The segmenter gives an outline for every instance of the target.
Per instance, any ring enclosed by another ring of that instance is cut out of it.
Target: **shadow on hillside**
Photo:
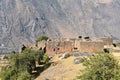
[[[40,74],[41,73],[45,70],[50,67],[53,62],[50,62],[46,64],[41,66],[37,66],[36,68],[36,72],[33,73],[33,74],[35,77],[36,79]]]

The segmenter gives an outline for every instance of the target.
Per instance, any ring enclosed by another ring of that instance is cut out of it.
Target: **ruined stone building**
[[[72,52],[73,46],[74,48],[74,43],[70,41],[48,41],[46,47],[46,53],[51,54],[56,54],[68,52]]]
[[[71,52],[74,46],[74,42],[69,40],[65,38],[52,38],[54,39],[50,39],[47,41],[43,41],[39,42],[37,46],[38,46],[38,49],[42,49],[46,48],[46,53],[49,54],[56,54],[68,52]]]
[[[75,46],[78,50],[80,52],[95,52],[102,51],[104,47],[104,44],[102,40],[76,40],[75,42]]]
[[[112,45],[113,42],[111,38],[97,38],[93,39],[95,38],[83,37],[85,38],[79,37],[81,38],[54,38],[47,40],[49,41],[44,41],[44,40],[37,43],[36,45],[37,46],[33,48],[36,49],[45,49],[47,54],[58,54],[62,53],[75,51],[82,52],[96,52],[103,51],[105,45]]]
[[[105,46],[106,45],[112,45],[113,43],[113,42],[112,38],[108,38],[104,37],[106,38],[100,38],[100,40],[102,40]]]
[[[73,38],[75,39],[69,38],[56,38],[50,39],[47,41],[42,41],[38,43],[38,48],[42,48],[42,50],[45,46],[46,48],[46,53],[49,54],[57,54],[62,53],[75,51],[84,52],[95,52],[102,51],[104,49],[104,45],[112,45],[112,39],[108,38],[101,38],[91,39],[87,37],[85,38],[80,37],[80,38],[77,39]]]

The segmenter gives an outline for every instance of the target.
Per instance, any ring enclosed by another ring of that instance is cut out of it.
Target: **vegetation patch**
[[[120,64],[119,66],[118,62],[115,57],[111,54],[102,53],[100,54],[101,53],[97,54],[96,55],[85,58],[84,59],[83,65],[86,66],[85,70],[83,70],[83,73],[78,76],[78,79],[85,80],[120,80]]]
[[[36,39],[36,43],[37,42],[44,40],[47,41],[48,39],[48,37],[44,35],[41,36]]]
[[[9,64],[10,62],[9,66],[3,67],[1,70],[0,74],[1,74],[0,76],[1,80],[33,80],[39,73],[40,75],[40,71],[41,73],[44,69],[43,68],[45,64],[45,67],[49,60],[49,57],[45,54],[43,50],[37,50],[39,51],[32,50],[28,48],[26,48],[22,53],[18,54],[12,54],[8,55],[9,59],[8,57]],[[39,63],[40,66],[42,62],[43,67],[36,67],[36,63]],[[36,71],[36,73],[33,72]]]

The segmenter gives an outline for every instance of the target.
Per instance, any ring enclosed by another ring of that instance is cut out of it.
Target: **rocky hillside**
[[[18,47],[22,44],[27,44],[35,42],[35,38],[36,38],[40,35],[45,34],[50,37],[76,37],[79,35],[95,37],[97,37],[112,36],[116,38],[120,38],[120,31],[119,33],[120,25],[120,0],[0,0],[0,52],[2,52],[12,50],[18,50]]]

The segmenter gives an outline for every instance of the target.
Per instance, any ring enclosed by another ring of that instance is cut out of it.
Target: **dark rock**
[[[90,39],[90,37],[84,37],[84,39]]]
[[[116,47],[117,47],[117,44],[113,43],[113,46]]]
[[[110,53],[110,49],[109,48],[105,48],[103,49],[105,53]]]

